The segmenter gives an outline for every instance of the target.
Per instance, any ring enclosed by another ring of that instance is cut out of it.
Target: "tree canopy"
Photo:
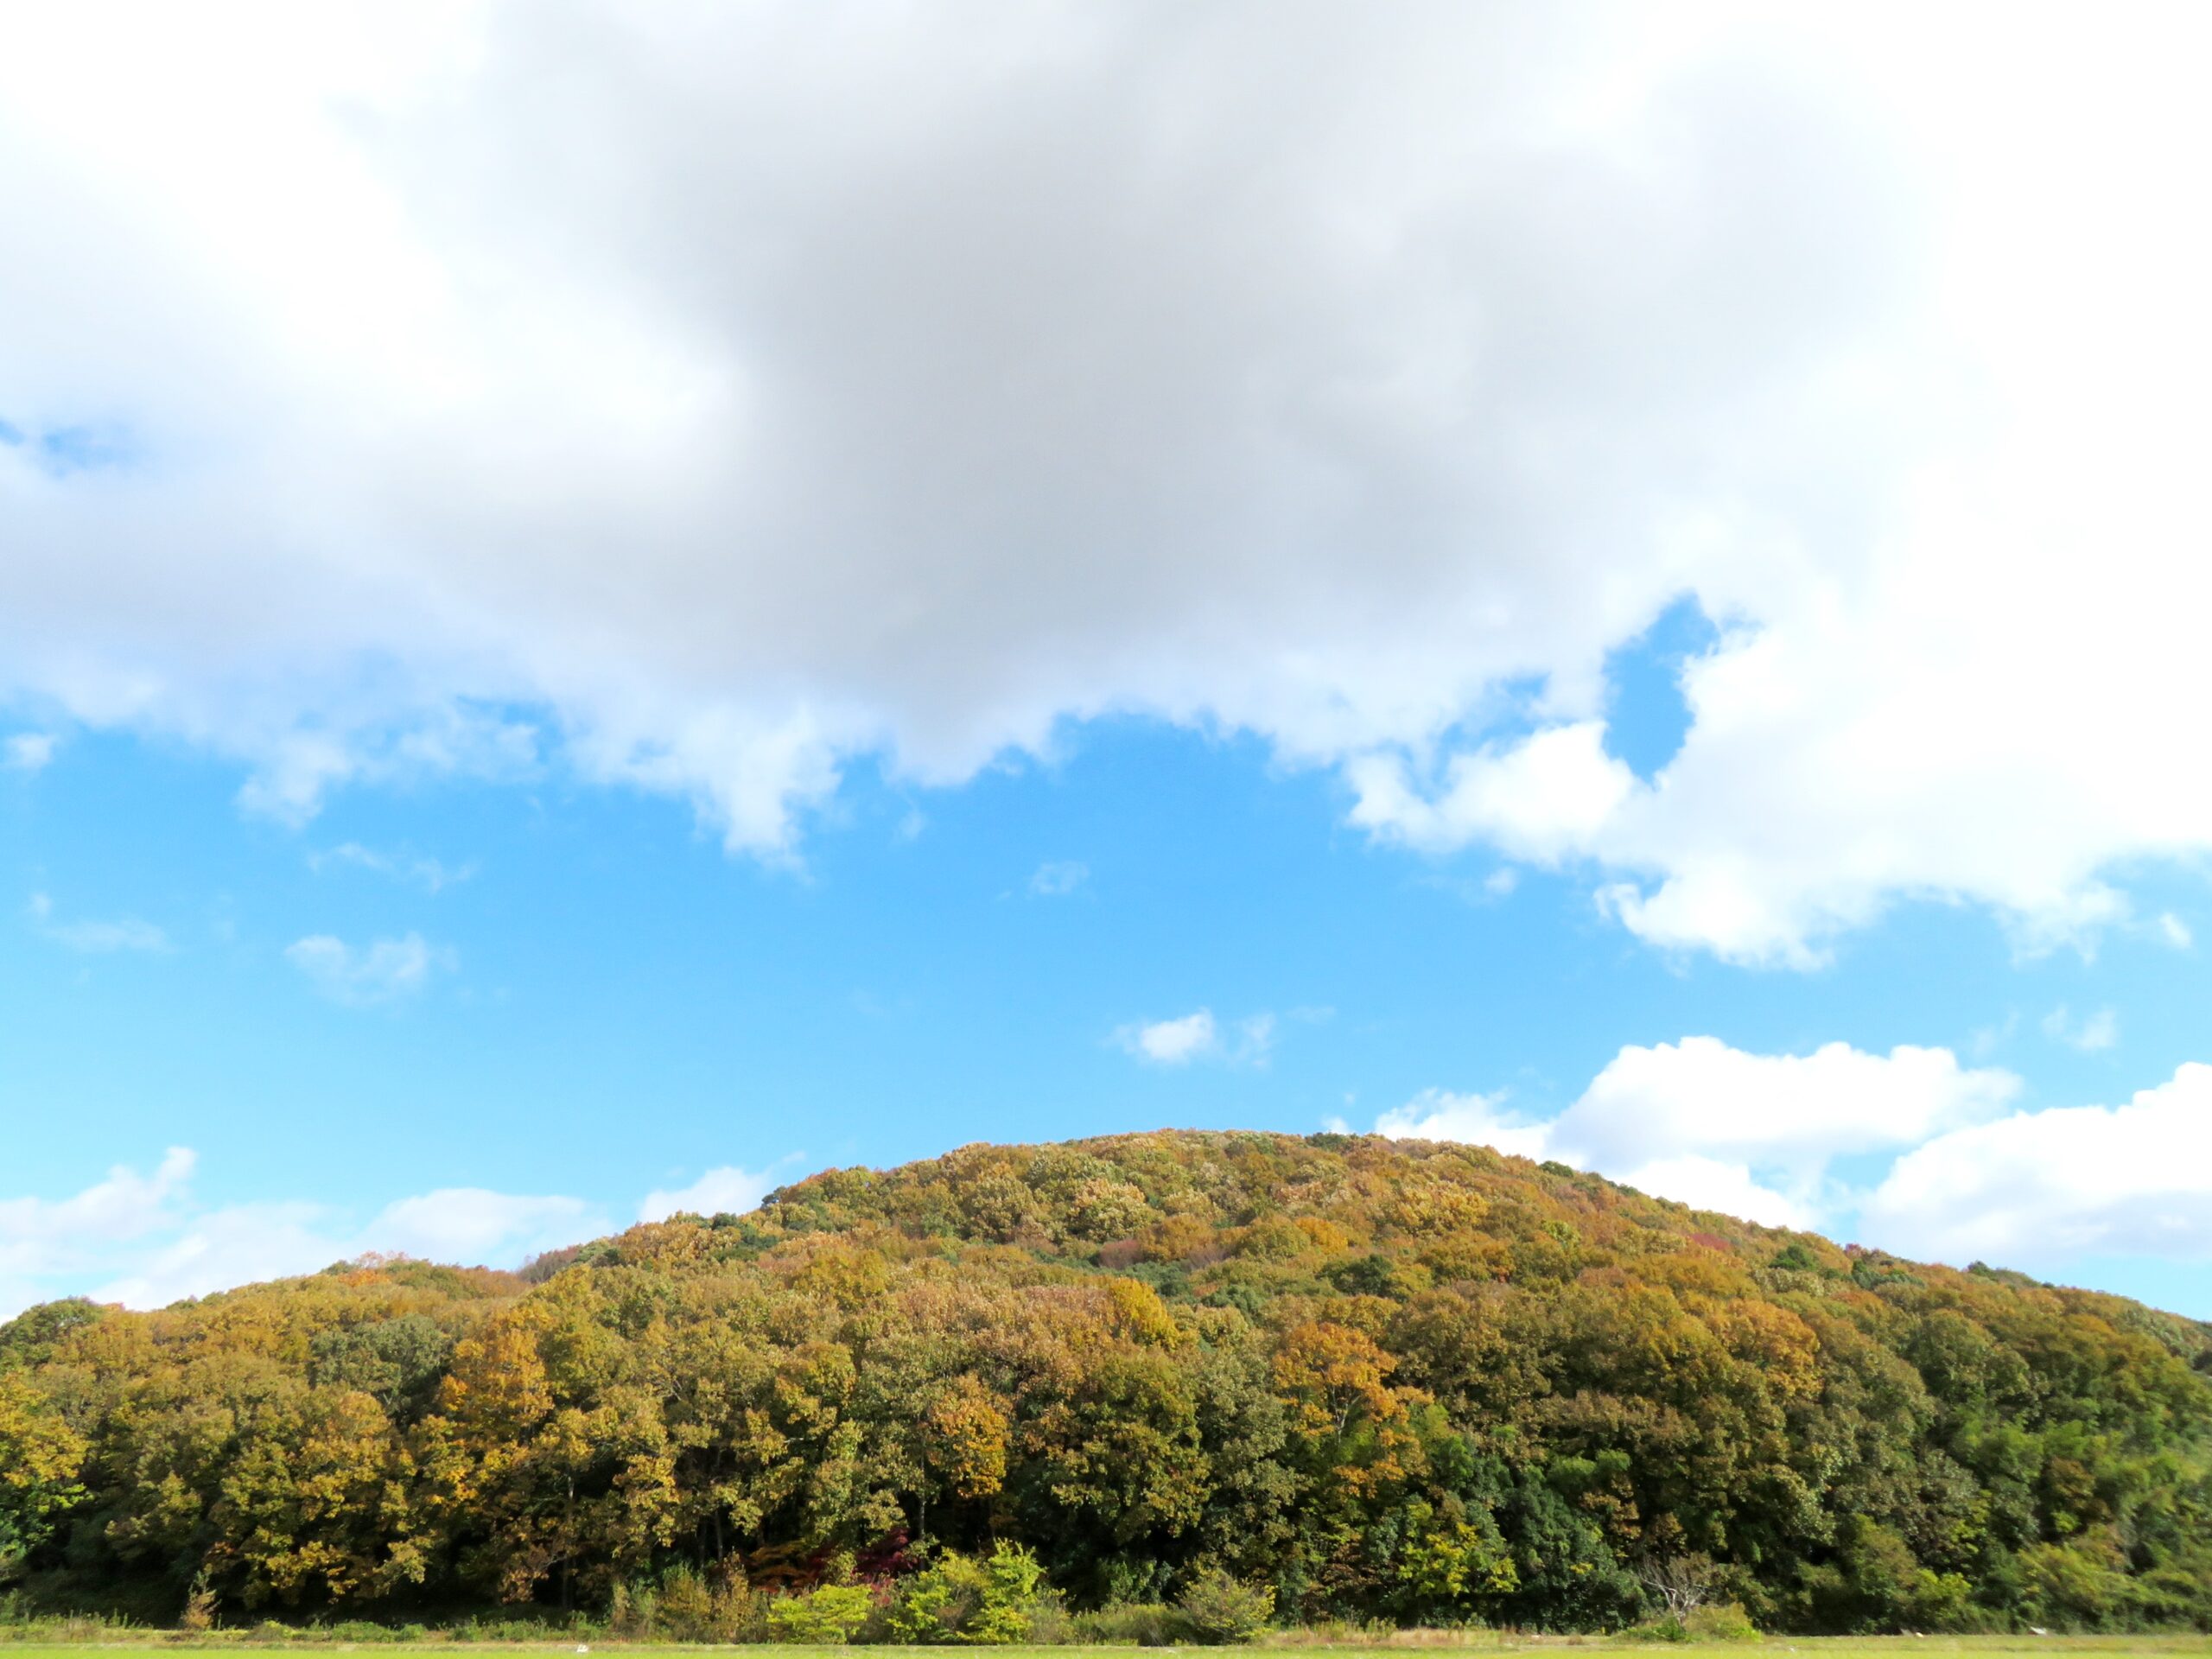
[[[0,1326],[0,1573],[44,1600],[173,1614],[194,1591],[228,1610],[402,1610],[505,1603],[605,1607],[620,1586],[677,1567],[804,1588],[839,1562],[894,1573],[927,1552],[1024,1545],[1075,1606],[1156,1600],[1231,1580],[1271,1589],[1278,1612],[1599,1629],[1630,1620],[1660,1592],[1739,1599],[1763,1625],[1804,1630],[2212,1624],[2212,1327],[1984,1267],[1958,1272],[1734,1220],[1473,1146],[1329,1135],[1164,1132],[1040,1147],[976,1146],[890,1171],[831,1170],[776,1192],[755,1212],[645,1224],[512,1274],[372,1258],[147,1313],[57,1302]]]

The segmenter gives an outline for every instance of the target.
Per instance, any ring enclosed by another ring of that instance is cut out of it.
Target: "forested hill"
[[[1072,1605],[1164,1598],[1206,1567],[1274,1585],[1281,1612],[1594,1628],[1637,1617],[1646,1578],[1708,1582],[1768,1626],[1808,1630],[2212,1623],[2212,1330],[2109,1296],[2044,1287],[2012,1273],[1927,1267],[1732,1220],[1475,1147],[1335,1135],[1167,1133],[1032,1147],[976,1147],[889,1172],[831,1171],[779,1191],[753,1214],[645,1224],[512,1274],[374,1260],[145,1314],[60,1302],[0,1326],[0,1569],[45,1601],[103,1601],[172,1615],[196,1583],[224,1608],[404,1610],[505,1601],[593,1605],[682,1561],[768,1589],[833,1573],[895,1573],[903,1536],[957,1549],[1026,1542]]]

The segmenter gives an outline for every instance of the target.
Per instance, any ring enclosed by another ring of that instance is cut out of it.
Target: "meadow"
[[[1309,1654],[1320,1648],[1349,1659],[1402,1655],[1409,1650],[1538,1652],[1550,1650],[1662,1652],[1671,1659],[1744,1659],[1746,1651],[1808,1656],[1808,1659],[1904,1659],[1904,1656],[2036,1654],[2056,1659],[2104,1659],[2104,1656],[2212,1655],[2212,1636],[2159,1634],[2122,1636],[2004,1635],[1939,1637],[1765,1637],[1751,1643],[1651,1643],[1597,1636],[1553,1636],[1477,1630],[1408,1630],[1381,1636],[1368,1631],[1349,1640],[1320,1631],[1290,1632],[1236,1649],[1248,1659]],[[475,1640],[363,1643],[300,1635],[273,1640],[240,1633],[118,1632],[110,1628],[80,1640],[12,1642],[0,1632],[0,1645],[21,1659],[96,1650],[187,1648],[203,1654],[264,1653],[273,1647],[299,1645],[343,1652],[363,1650],[402,1655],[487,1646],[518,1652],[575,1654],[577,1643],[540,1640]],[[642,1656],[709,1651],[772,1651],[793,1659],[830,1659],[851,1649],[774,1644],[761,1648],[614,1643],[588,1643],[591,1650]],[[1007,1659],[1070,1659],[1071,1655],[1127,1652],[1122,1647],[1007,1647],[995,1649]]]

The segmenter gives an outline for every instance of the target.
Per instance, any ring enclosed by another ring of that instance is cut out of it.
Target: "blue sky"
[[[790,864],[732,858],[686,808],[561,778],[342,794],[299,829],[240,815],[236,768],[126,736],[73,737],[38,773],[5,779],[5,836],[20,907],[0,959],[17,1191],[60,1198],[95,1184],[113,1161],[150,1173],[172,1145],[199,1157],[177,1223],[272,1201],[315,1207],[308,1236],[343,1243],[393,1199],[449,1187],[577,1198],[576,1210],[524,1217],[496,1243],[510,1257],[588,1226],[626,1224],[646,1197],[729,1166],[780,1180],[833,1163],[893,1163],[975,1140],[1037,1140],[1163,1127],[1365,1128],[1429,1090],[1503,1095],[1519,1112],[1548,1117],[1573,1102],[1623,1046],[1707,1033],[1758,1054],[1932,1045],[2021,1077],[2023,1107],[2115,1102],[2195,1056],[2208,980],[2200,955],[2147,937],[2024,958],[1990,917],[1961,906],[1907,905],[1811,973],[1739,967],[1645,948],[1600,915],[1576,874],[1376,846],[1344,825],[1347,793],[1327,774],[1286,771],[1255,744],[1127,721],[1067,730],[1054,763],[1014,763],[957,790],[904,789],[860,776]],[[2039,1269],[2212,1317],[2199,1264],[2074,1251],[2037,1260]],[[313,938],[423,941],[429,965],[394,987],[321,984],[294,949]],[[1132,1051],[1132,1027],[1211,1012],[1220,1051],[1163,1065]],[[35,1281],[39,1292],[100,1287],[136,1264],[110,1252]],[[2085,1052],[2080,1027],[2110,1009],[2113,1039]],[[1884,1160],[1840,1160],[1844,1183],[1878,1181]],[[1847,1198],[1819,1217],[1832,1231],[1861,1236]],[[164,1227],[121,1256],[174,1246]],[[1622,664],[1624,694],[1648,677],[1642,661]],[[2178,919],[2196,895],[2175,882]]]
[[[681,1205],[740,1205],[813,1167],[1172,1124],[1453,1135],[1587,1166],[1666,1195],[1952,1261],[1987,1258],[2212,1317],[2212,1052],[2203,1039],[2212,792],[2203,748],[2209,238],[2177,217],[2212,124],[2186,75],[2204,21],[2181,7],[2093,41],[2005,15],[2001,64],[1970,10],[1893,26],[1853,10],[1404,8],[991,9],[988,29],[886,12],[856,32],[805,6],[666,18],[488,3],[452,6],[40,19],[0,68],[0,223],[41,226],[0,261],[0,1306],[80,1290],[144,1304],[378,1249],[502,1262]],[[2049,131],[2054,77],[2095,119]]]

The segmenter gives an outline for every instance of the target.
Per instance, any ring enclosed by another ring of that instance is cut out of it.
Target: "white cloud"
[[[1151,1063],[1176,1066],[1220,1052],[1220,1036],[1212,1012],[1203,1008],[1179,1018],[1124,1027],[1116,1034],[1117,1040],[1129,1052]]]
[[[671,1191],[657,1190],[648,1194],[639,1209],[639,1220],[656,1223],[678,1213],[709,1215],[721,1213],[743,1214],[755,1208],[776,1182],[770,1172],[752,1172],[734,1166],[710,1169],[689,1185]]]
[[[568,1197],[509,1195],[482,1189],[446,1189],[394,1202],[362,1229],[349,1228],[342,1214],[328,1205],[292,1200],[226,1205],[195,1214],[169,1238],[131,1268],[90,1292],[94,1300],[149,1308],[245,1284],[315,1272],[331,1264],[372,1254],[400,1255],[462,1265],[515,1266],[530,1255],[608,1232],[607,1219],[583,1200]]]
[[[51,734],[37,733],[16,733],[0,741],[0,769],[35,773],[42,770],[51,762],[59,741]]]
[[[327,868],[346,866],[364,869],[418,887],[432,894],[469,880],[477,873],[474,863],[450,867],[438,859],[402,851],[384,851],[350,842],[308,855],[308,867],[319,872]]]
[[[2077,1021],[2073,1019],[2065,1005],[2060,1005],[2045,1016],[2040,1024],[2046,1037],[2086,1053],[2107,1051],[2116,1044],[2119,1033],[2116,1012],[2110,1008],[2101,1008]]]
[[[1903,1156],[1860,1212],[1868,1236],[1890,1248],[1959,1263],[1978,1257],[2002,1262],[2045,1263],[2082,1253],[2138,1253],[2177,1257],[2212,1257],[2212,1066],[2189,1063],[2165,1084],[2140,1091],[2121,1108],[2081,1107],[2018,1113],[1942,1135]]]
[[[189,1148],[170,1147],[152,1175],[142,1175],[124,1166],[115,1166],[103,1180],[67,1198],[50,1201],[32,1198],[0,1199],[0,1284],[25,1274],[51,1271],[86,1249],[120,1239],[134,1239],[164,1224],[187,1185],[195,1166],[195,1156]]]
[[[319,1229],[329,1214],[322,1206],[302,1203],[272,1202],[228,1206],[199,1214],[177,1234],[121,1274],[89,1290],[92,1300],[137,1308],[156,1307],[242,1285],[315,1272],[349,1255],[345,1247]]]
[[[1376,1124],[1376,1132],[1390,1137],[1456,1141],[1490,1146],[1501,1152],[1541,1161],[1552,1156],[1548,1124],[1525,1122],[1504,1108],[1506,1094],[1459,1094],[1432,1088],[1414,1096],[1408,1104],[1383,1114]]]
[[[2173,949],[2183,950],[2190,949],[2193,943],[2193,934],[2188,925],[2170,911],[2161,914],[2158,920],[2158,926],[2163,940]]]
[[[1209,1008],[1201,1008],[1192,1014],[1170,1020],[1123,1026],[1115,1033],[1115,1041],[1129,1053],[1149,1064],[1179,1067],[1203,1058],[1238,1065],[1266,1067],[1275,1041],[1278,1022],[1275,1014],[1267,1011],[1240,1019],[1225,1030]],[[1332,1010],[1299,1009],[1291,1017],[1308,1023],[1327,1019]]]
[[[1032,874],[1027,888],[1034,897],[1061,897],[1072,893],[1087,881],[1090,874],[1089,867],[1078,861],[1062,861],[1044,862]]]
[[[400,1254],[468,1265],[513,1266],[529,1255],[612,1231],[605,1212],[582,1199],[561,1195],[518,1195],[474,1188],[444,1189],[392,1202],[363,1225],[331,1204],[283,1199],[212,1205],[196,1203],[189,1189],[198,1160],[189,1148],[171,1147],[151,1175],[123,1166],[72,1197],[52,1201],[31,1197],[0,1199],[0,1319],[37,1300],[78,1293],[135,1307],[156,1306],[249,1282],[307,1273],[369,1253]]]
[[[105,1178],[69,1198],[50,1200],[30,1197],[0,1199],[0,1319],[49,1295],[92,1285],[120,1260],[131,1262],[131,1270],[99,1295],[143,1306],[166,1285],[185,1282],[219,1262],[244,1261],[256,1251],[284,1251],[289,1236],[267,1215],[254,1224],[220,1223],[212,1231],[191,1204],[189,1188],[198,1160],[189,1148],[173,1146],[149,1175],[118,1165]]]
[[[1402,760],[1375,754],[1353,761],[1347,772],[1358,797],[1352,811],[1353,822],[1428,850],[1446,850],[1481,838],[1511,856],[1547,863],[1593,851],[1596,837],[1637,787],[1629,767],[1604,752],[1604,723],[1588,721],[1548,728],[1508,745],[1492,745],[1452,758],[1439,786],[1424,794],[1409,779]]]
[[[734,847],[783,853],[858,753],[915,782],[946,783],[1089,715],[1133,714],[1262,735],[1289,763],[1343,765],[1374,834],[1588,869],[1622,923],[1657,944],[1802,964],[1902,897],[1986,903],[2040,947],[2126,915],[2103,871],[2212,847],[2212,777],[2183,765],[2212,676],[2198,642],[2212,242],[2188,200],[2212,118],[2190,81],[2208,19],[2186,7],[2087,35],[2056,12],[1624,7],[1597,22],[1541,8],[1014,10],[981,29],[887,13],[861,32],[798,3],[646,15],[607,2],[568,8],[50,7],[14,29],[1,71],[0,218],[41,227],[3,270],[0,695],[91,726],[161,731],[238,759],[254,807],[297,820],[332,787],[441,771],[523,775],[549,765],[691,799]],[[1724,627],[1683,680],[1694,722],[1680,754],[1648,784],[1603,753],[1601,663],[1685,594]]]
[[[448,948],[430,946],[418,933],[411,932],[399,938],[379,939],[357,949],[330,935],[308,935],[286,948],[285,956],[328,1000],[350,1007],[366,1007],[393,1002],[421,993],[435,970],[452,969],[455,958]]]
[[[1808,1229],[1820,1225],[1821,1211],[1813,1203],[1762,1186],[1746,1165],[1683,1153],[1640,1166],[1628,1184],[1696,1208],[1747,1219],[1769,1226]]]
[[[1555,1125],[1559,1144],[1620,1164],[1637,1164],[1691,1150],[1811,1176],[1833,1158],[1910,1146],[1943,1128],[1990,1115],[2017,1095],[2019,1080],[2000,1069],[1963,1069],[1948,1049],[1900,1046],[1884,1056],[1832,1042],[1804,1056],[1748,1053],[1710,1037],[1689,1037],[1675,1045],[1624,1047]]]
[[[164,930],[132,916],[110,919],[57,920],[50,894],[34,893],[27,908],[37,931],[43,937],[71,950],[92,955],[131,952],[164,954],[174,949]]]
[[[1689,1037],[1678,1044],[1624,1047],[1567,1109],[1550,1120],[1530,1120],[1505,1109],[1503,1095],[1452,1095],[1433,1090],[1377,1121],[1379,1134],[1478,1141],[1517,1155],[1568,1162],[1659,1195],[1777,1224],[1810,1226],[1837,1206],[1841,1195],[1830,1191],[1830,1166],[1840,1158],[1902,1150],[1999,1111],[2018,1092],[2018,1079],[1999,1069],[1962,1069],[1948,1050],[1900,1046],[1884,1057],[1833,1042],[1805,1056],[1751,1054],[1709,1037]]]
[[[582,1241],[591,1230],[606,1230],[585,1201],[571,1197],[512,1195],[480,1188],[448,1188],[397,1201],[380,1212],[361,1236],[370,1249],[444,1261],[478,1262],[498,1257],[519,1261],[523,1255]]]

